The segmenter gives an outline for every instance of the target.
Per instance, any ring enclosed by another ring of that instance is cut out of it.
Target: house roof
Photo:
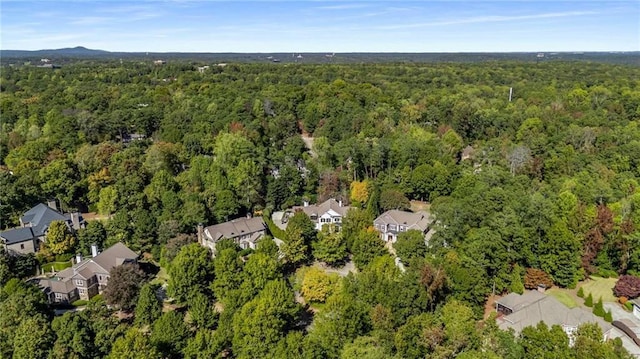
[[[44,235],[51,222],[56,221],[68,221],[67,217],[44,204],[40,203],[23,214],[21,221],[25,227],[29,224],[32,227],[34,236],[38,237]]]
[[[468,159],[473,155],[475,150],[474,149],[471,145],[468,145],[462,150],[461,155],[461,159],[463,160]]]
[[[229,239],[265,230],[266,226],[262,218],[258,217],[252,218],[240,218],[230,221],[210,226],[205,228],[205,233],[211,240],[216,241],[220,240],[224,238],[229,238]]]
[[[36,237],[30,227],[24,228],[15,228],[0,232],[0,237],[4,240],[5,244],[9,245],[23,242],[31,240]]]
[[[338,215],[344,217],[348,211],[352,207],[348,206],[341,206],[339,202],[332,198],[320,204],[317,204],[305,206],[294,206],[292,211],[302,210],[306,214],[311,217],[312,215],[321,216],[326,213],[332,211],[336,213],[332,216]]]
[[[40,279],[39,285],[44,289],[45,293],[49,292],[60,293],[64,293],[66,294],[71,292],[76,289],[75,284],[74,286],[73,281],[64,279],[58,279],[54,277],[50,279]]]
[[[496,299],[496,303],[501,305],[510,309],[514,312],[519,310],[533,303],[546,297],[546,295],[540,292],[536,291],[529,291],[521,295],[517,293],[511,293],[497,300]]]
[[[118,242],[95,257],[86,259],[70,268],[65,269],[57,273],[56,277],[61,278],[77,278],[88,279],[97,273],[109,274],[113,267],[120,265],[127,261],[135,260],[138,256],[137,254],[120,242]]]
[[[584,323],[593,322],[598,323],[604,334],[612,328],[611,324],[596,316],[592,313],[580,307],[569,309],[553,297],[539,293],[542,297],[533,294],[532,290],[523,295],[524,299],[519,301],[512,295],[508,301],[512,301],[519,309],[508,315],[498,318],[498,326],[503,329],[513,328],[517,335],[526,327],[536,325],[541,321],[550,326],[555,325],[576,327]]]
[[[410,212],[398,210],[390,210],[385,212],[376,218],[374,222],[389,224],[390,223],[400,225],[406,225],[410,229],[417,229],[423,231],[427,230],[432,221],[430,214],[426,211]]]

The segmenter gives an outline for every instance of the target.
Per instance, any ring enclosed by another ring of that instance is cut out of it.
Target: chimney
[[[204,228],[202,223],[198,223],[197,228],[197,238],[199,243],[203,245],[204,245]]]
[[[82,254],[78,253],[76,255],[76,264],[80,263],[82,260]]]
[[[77,212],[72,212],[74,213],[70,213],[70,216],[72,224],[73,229],[78,230],[80,229],[80,222],[79,218],[80,214]]]
[[[98,254],[98,248],[97,243],[96,245],[95,243],[91,245],[91,251],[92,257],[96,257]]]
[[[309,202],[306,200],[303,201],[303,206],[306,207],[310,206],[309,205]]]
[[[344,206],[343,205],[342,199],[341,198],[338,202],[339,206],[340,207]]]
[[[52,209],[57,211],[57,206],[56,201],[54,198],[53,200],[49,200],[47,203],[48,207],[50,207]]]

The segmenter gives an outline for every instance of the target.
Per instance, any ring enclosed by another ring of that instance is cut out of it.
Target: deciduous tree
[[[115,267],[111,270],[108,283],[103,293],[103,297],[108,304],[114,305],[123,310],[130,310],[135,306],[140,289],[143,285],[146,279],[146,274],[141,270],[137,264],[133,263],[126,263]]]

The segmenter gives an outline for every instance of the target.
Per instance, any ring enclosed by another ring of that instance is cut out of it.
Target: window
[[[334,222],[338,223],[342,220],[341,219],[340,217],[336,217],[334,220]]]
[[[392,224],[389,225],[389,230],[396,230],[396,225]]]
[[[22,250],[26,249],[25,248],[24,244],[20,244],[20,249]]]
[[[404,231],[405,229],[405,227],[404,226],[400,226],[400,231]]]
[[[83,289],[79,289],[79,293],[82,294],[86,293],[85,292],[85,290]]]
[[[81,280],[75,280],[75,284],[78,285],[82,286],[83,284],[84,286],[84,282]]]

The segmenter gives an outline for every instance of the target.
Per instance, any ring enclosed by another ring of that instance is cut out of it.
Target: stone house
[[[100,254],[96,246],[92,245],[92,257],[83,259],[81,255],[76,255],[76,263],[70,268],[65,269],[57,273],[51,278],[40,280],[40,285],[43,289],[50,303],[71,303],[77,300],[88,300],[94,296],[103,292],[108,283],[110,272],[114,267],[127,263],[133,263],[137,262],[138,255],[123,244],[119,242],[110,247]]]
[[[3,246],[9,253],[22,254],[34,253],[39,250],[40,244],[44,242],[47,231],[51,223],[55,221],[64,221],[72,232],[85,227],[86,224],[81,214],[76,212],[63,214],[57,210],[55,201],[50,201],[47,205],[40,203],[26,212],[20,219],[20,227],[9,229],[0,233],[0,240]]]

